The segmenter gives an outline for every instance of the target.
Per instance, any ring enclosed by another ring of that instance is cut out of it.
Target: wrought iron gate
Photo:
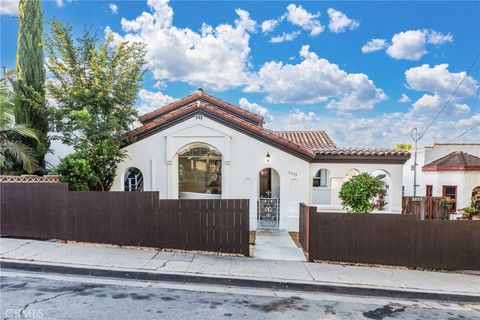
[[[257,215],[257,227],[259,228],[278,229],[279,225],[279,198],[260,198],[258,202]]]

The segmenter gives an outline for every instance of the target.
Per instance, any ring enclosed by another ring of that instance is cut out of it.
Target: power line
[[[455,95],[460,87],[468,76],[469,76],[470,72],[478,60],[480,56],[480,52],[476,57],[472,64],[470,66],[465,75],[462,79],[461,81],[449,97],[442,108],[436,115],[429,124],[421,135],[420,135],[418,140],[422,139],[428,130],[438,118],[440,115],[445,109],[451,100]]]
[[[449,141],[450,142],[451,142],[461,137],[475,128],[479,126],[480,126],[480,123],[477,123],[477,124],[468,129],[454,138]]]

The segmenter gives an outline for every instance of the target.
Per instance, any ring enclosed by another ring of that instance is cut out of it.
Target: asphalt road
[[[0,277],[1,302],[0,311],[0,319],[136,319],[310,319],[460,319],[480,319],[480,305],[450,303],[430,301],[407,301],[369,297],[277,291],[178,284],[143,282],[124,280],[82,278],[78,277],[43,275],[3,271]]]

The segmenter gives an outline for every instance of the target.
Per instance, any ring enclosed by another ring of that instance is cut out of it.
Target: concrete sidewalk
[[[257,229],[255,239],[255,243],[253,255],[255,259],[272,260],[304,261],[306,261],[306,259],[302,249],[298,248],[287,231],[281,230]]]
[[[68,268],[91,268],[91,270],[107,270],[137,272],[136,278],[141,278],[140,272],[164,276],[157,279],[165,279],[191,276],[233,280],[237,283],[242,280],[261,283],[282,283],[286,284],[338,286],[338,288],[363,288],[400,291],[405,292],[431,294],[467,296],[480,301],[480,276],[454,273],[419,271],[394,268],[351,266],[293,261],[264,260],[241,257],[159,251],[147,248],[124,248],[78,243],[63,244],[58,242],[7,238],[0,238],[0,261],[4,267],[16,263],[54,266]]]

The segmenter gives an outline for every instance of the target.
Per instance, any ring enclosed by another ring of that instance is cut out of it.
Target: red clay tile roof
[[[166,114],[192,102],[197,101],[205,101],[218,106],[234,114],[236,114],[257,124],[262,125],[263,123],[263,117],[233,105],[227,102],[204,93],[202,89],[198,89],[197,91],[186,97],[179,100],[173,102],[153,111],[143,115],[138,118],[138,119],[143,125],[162,115]]]
[[[455,151],[422,167],[422,171],[461,171],[476,170],[480,170],[480,158],[476,156],[460,151]]]
[[[185,116],[196,111],[201,111],[218,118],[227,124],[243,130],[257,138],[281,147],[295,154],[300,154],[302,158],[321,161],[339,158],[353,160],[363,158],[364,160],[379,157],[383,159],[392,158],[402,161],[408,159],[410,153],[404,150],[384,148],[365,149],[353,148],[349,149],[343,148],[337,148],[329,136],[323,131],[282,131],[278,132],[267,130],[262,127],[263,121],[262,117],[211,96],[200,90],[184,98],[171,103],[159,109],[138,118],[144,125],[124,134],[127,141],[131,138],[141,138],[155,132],[166,126],[177,118]]]
[[[314,152],[318,150],[327,149],[332,149],[336,147],[332,139],[323,131],[275,131],[274,133],[297,144],[305,147]]]
[[[358,156],[410,156],[410,152],[401,149],[391,148],[337,148],[333,149],[320,149],[316,151],[316,155],[337,155]]]
[[[147,124],[126,133],[124,138],[131,138],[138,137],[149,132],[153,129],[167,123],[171,120],[180,116],[193,112],[197,110],[201,110],[225,120],[230,124],[232,124],[244,129],[275,144],[282,146],[287,149],[303,155],[304,157],[313,158],[315,154],[310,150],[304,147],[286,139],[258,125],[249,122],[209,104],[205,103],[199,103],[193,102],[167,114],[163,115],[157,117]]]

